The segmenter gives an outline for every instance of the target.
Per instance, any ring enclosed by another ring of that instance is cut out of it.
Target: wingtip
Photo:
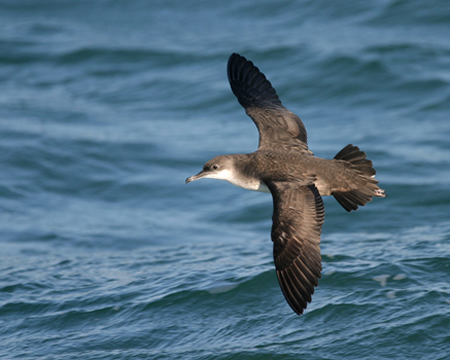
[[[232,54],[229,58],[227,66],[227,71],[228,79],[230,83],[234,80],[237,80],[239,77],[239,73],[241,72],[241,68],[247,63],[250,62],[244,57],[237,53],[232,53]]]
[[[234,52],[230,55],[229,60],[229,61],[231,60],[238,59],[242,59],[246,61],[248,60],[243,56],[238,53]]]
[[[281,102],[275,90],[270,82],[266,77],[252,61],[248,60],[243,56],[237,53],[232,53],[229,59],[227,67],[227,73],[229,82],[232,90],[241,105],[245,108],[252,105],[257,104],[261,106],[282,106]]]

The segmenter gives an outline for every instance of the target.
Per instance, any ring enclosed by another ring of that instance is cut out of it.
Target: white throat
[[[250,179],[238,176],[233,170],[227,169],[222,170],[208,175],[204,178],[210,178],[214,179],[225,180],[236,186],[249,190],[269,193],[270,191],[266,185],[262,181],[255,179]]]

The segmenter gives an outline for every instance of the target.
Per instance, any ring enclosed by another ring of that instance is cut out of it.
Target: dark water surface
[[[449,359],[450,347],[450,6],[448,1],[389,0],[367,1],[162,1],[0,0],[0,359]],[[305,314],[298,318],[284,301],[274,270],[270,237],[272,203],[270,195],[245,191],[224,182],[206,180],[185,186],[185,178],[199,171],[206,160],[218,154],[254,151],[258,142],[256,129],[230,91],[224,70],[230,53],[238,52],[252,60],[271,80],[285,106],[300,115],[308,129],[310,149],[318,156],[331,158],[349,142],[360,146],[374,162],[380,183],[390,197],[375,200],[355,213],[347,214],[333,198],[325,198],[326,218],[322,239],[323,277]]]

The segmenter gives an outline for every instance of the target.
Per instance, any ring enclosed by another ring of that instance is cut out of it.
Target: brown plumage
[[[259,149],[251,154],[220,155],[208,161],[200,173],[187,179],[186,183],[203,178],[213,178],[226,180],[237,186],[251,190],[271,192],[273,199],[273,223],[271,236],[274,244],[273,252],[277,276],[283,293],[288,303],[297,314],[301,314],[309,302],[321,275],[320,237],[325,214],[321,196],[333,195],[346,211],[354,210],[372,200],[372,197],[386,197],[384,191],[378,187],[372,163],[358,147],[348,144],[331,160],[315,157],[308,148],[306,129],[301,119],[283,106],[271,84],[253,63],[238,54],[232,54],[228,63],[228,77],[232,90],[247,113],[255,123],[259,132]]]

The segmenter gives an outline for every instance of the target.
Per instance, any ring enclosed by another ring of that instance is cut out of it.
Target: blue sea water
[[[355,1],[305,0],[262,1],[98,0],[0,0],[0,359],[448,359],[450,355],[450,31],[450,5],[448,1],[388,0]],[[225,70],[228,56],[236,51],[254,62],[271,80],[285,106],[300,116],[308,129],[310,149],[318,156],[331,158],[349,142],[359,146],[374,163],[379,181],[389,197],[375,200],[356,212],[347,214],[333,198],[325,198],[326,217],[322,235],[323,274],[311,304],[302,316],[295,315],[284,300],[275,276],[270,236],[272,203],[270,195],[245,191],[222,181],[203,180],[185,186],[184,179],[198,172],[207,160],[219,154],[252,152],[257,148],[257,130],[229,89]]]

